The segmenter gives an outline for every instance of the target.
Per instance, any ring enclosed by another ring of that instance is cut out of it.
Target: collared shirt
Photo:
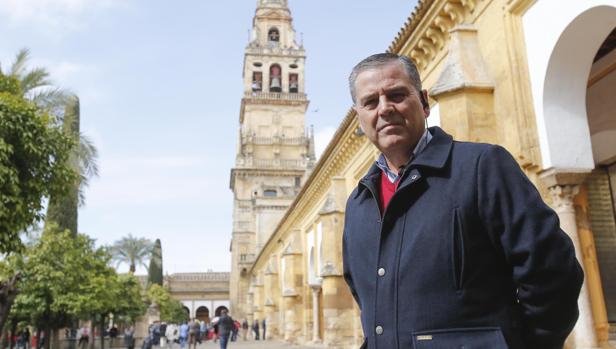
[[[376,165],[384,172],[391,183],[395,183],[398,179],[399,175],[393,172],[389,167],[386,160],[385,156],[381,153],[379,157],[376,161]],[[426,129],[417,144],[413,151],[409,157],[409,162],[422,151],[423,151],[432,138],[432,136],[428,130]]]

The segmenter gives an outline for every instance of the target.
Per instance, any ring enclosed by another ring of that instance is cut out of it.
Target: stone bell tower
[[[309,103],[304,90],[304,74],[305,50],[297,41],[287,0],[258,0],[250,39],[245,49],[243,72],[244,92],[240,108],[237,152],[235,166],[231,171],[230,187],[234,194],[233,225],[231,248],[232,257],[230,283],[231,315],[238,319],[246,317],[252,318],[253,309],[247,309],[246,305],[251,278],[249,272],[253,262],[299,191],[309,170],[313,168],[315,160],[312,129],[307,131],[305,124],[305,114]]]

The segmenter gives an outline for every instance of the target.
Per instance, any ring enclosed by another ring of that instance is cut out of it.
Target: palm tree
[[[55,221],[61,231],[68,229],[74,234],[77,234],[78,208],[85,203],[84,190],[90,178],[98,175],[97,158],[97,150],[91,141],[80,132],[80,107],[78,97],[58,87],[54,87],[52,82],[49,78],[50,74],[45,68],[39,67],[27,70],[30,53],[28,49],[23,48],[17,54],[9,70],[4,73],[0,66],[0,74],[12,77],[18,82],[20,91],[23,96],[37,105],[41,111],[51,114],[57,121],[62,123],[63,130],[76,144],[69,159],[71,165],[78,177],[72,188],[61,197],[51,197],[47,213],[47,221]]]
[[[27,65],[30,58],[30,53],[28,49],[22,48],[17,54],[9,70],[4,73],[0,67],[0,74],[12,77],[18,81],[21,94],[27,99],[32,101],[42,110],[50,113],[55,116],[62,115],[63,110],[68,93],[64,90],[58,87],[54,87],[52,82],[49,78],[50,74],[45,68],[39,67],[27,70]]]
[[[136,266],[139,265],[146,267],[146,262],[149,258],[151,254],[153,246],[152,241],[148,239],[135,237],[130,234],[129,235],[115,242],[111,248],[113,260],[116,261],[117,265],[124,263],[129,265],[129,272],[133,274],[136,270]]]

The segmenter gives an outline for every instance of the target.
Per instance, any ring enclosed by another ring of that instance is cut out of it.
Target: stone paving
[[[282,342],[274,341],[257,341],[251,340],[243,341],[241,340],[234,342],[229,342],[227,349],[314,349],[314,347],[299,346],[287,344]],[[198,345],[197,344],[197,349],[215,349],[220,348],[219,343],[215,343],[211,340]],[[175,344],[172,349],[179,349],[179,345]],[[153,349],[157,349],[157,347],[153,347]]]

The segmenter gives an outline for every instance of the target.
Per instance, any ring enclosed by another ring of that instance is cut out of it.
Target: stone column
[[[330,191],[324,204],[319,213],[323,231],[323,254],[319,274],[322,279],[322,301],[320,305],[323,313],[323,341],[324,347],[332,349],[347,348],[354,345],[355,331],[354,327],[356,315],[354,309],[354,300],[343,277],[341,253],[345,203],[347,195],[345,177],[333,177]]]
[[[278,338],[278,314],[277,310],[278,294],[277,290],[278,288],[278,275],[275,269],[272,265],[269,265],[264,273],[264,288],[265,292],[264,297],[265,297],[264,306],[264,317],[266,321],[267,331],[267,338]]]
[[[260,326],[264,315],[264,309],[263,284],[260,278],[256,278],[256,280],[253,286],[254,293],[253,310],[253,315],[254,319],[258,320]]]
[[[252,285],[251,285],[248,290],[246,297],[246,317],[248,322],[251,327],[254,319],[254,306],[253,308],[254,300],[254,291]],[[251,329],[249,332],[252,333]]]
[[[549,170],[542,173],[541,177],[547,186],[552,199],[552,206],[559,217],[562,230],[566,232],[574,244],[576,256],[585,273],[583,253],[580,247],[580,241],[576,219],[576,213],[573,199],[577,194],[579,189],[578,185],[582,182],[586,174],[582,173],[564,173],[553,170]],[[578,301],[580,315],[572,333],[567,340],[566,347],[570,348],[583,349],[598,348],[597,338],[594,328],[592,309],[589,296],[588,285],[585,280],[582,287]]]
[[[315,279],[308,285],[312,288],[313,306],[312,312],[313,322],[312,341],[315,343],[321,343],[320,332],[320,323],[319,310],[321,306],[319,300],[319,296],[321,289],[321,285],[322,279]]]
[[[301,259],[301,253],[299,249],[296,245],[295,239],[292,239],[283,251],[282,256],[284,268],[281,272],[282,281],[282,293],[284,309],[284,341],[291,344],[296,344],[300,336],[302,315],[301,310],[301,302],[302,298],[299,291],[302,289],[302,281],[301,272],[302,268]]]

